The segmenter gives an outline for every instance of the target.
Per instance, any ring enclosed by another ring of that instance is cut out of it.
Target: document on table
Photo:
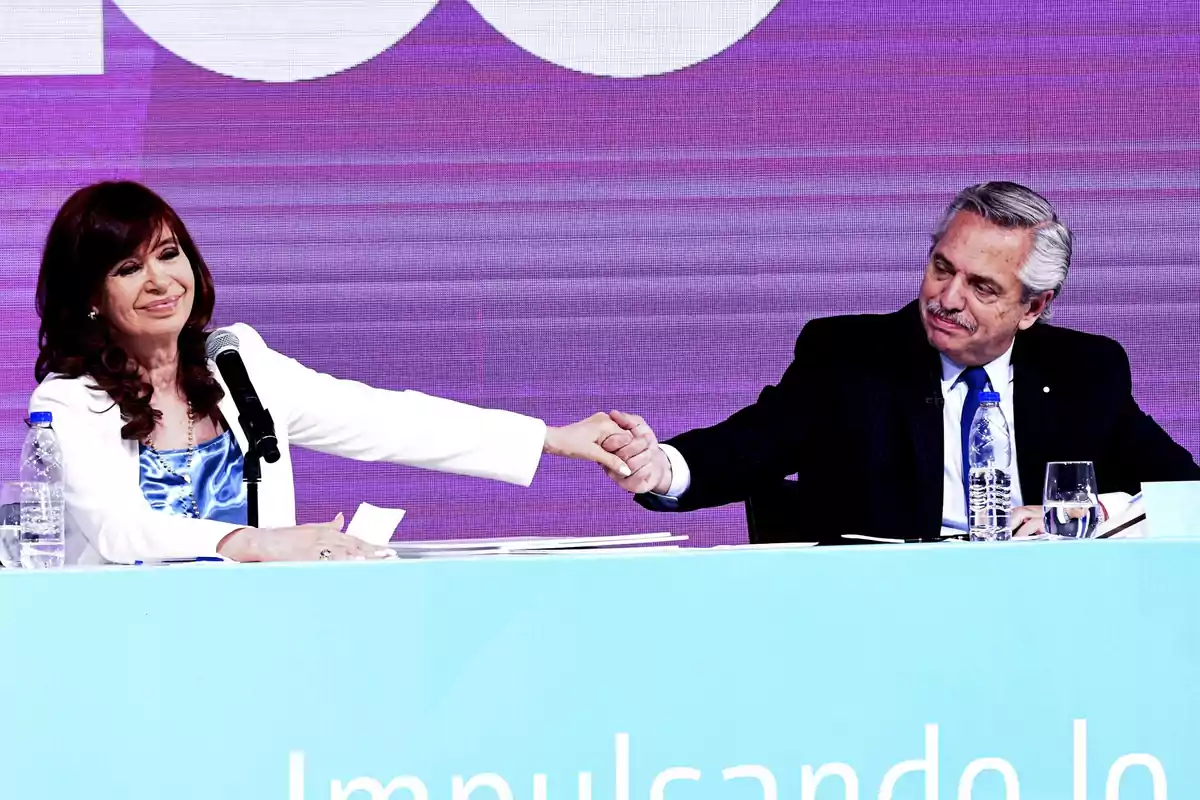
[[[556,554],[586,553],[590,554],[605,553],[617,550],[632,553],[678,548],[678,542],[686,541],[688,537],[664,532],[657,533],[585,536],[573,537],[502,537],[415,541],[393,541],[388,544],[389,548],[402,558],[435,558],[481,556]]]
[[[378,507],[363,501],[358,508],[346,529],[345,532],[371,544],[382,546],[388,543],[405,514],[405,510]]]
[[[642,534],[571,536],[500,537],[409,541],[390,541],[405,514],[404,509],[389,509],[362,502],[344,532],[372,544],[389,548],[394,554],[403,558],[421,558],[524,554],[528,555],[577,552],[600,553],[618,549],[629,552],[669,549],[678,549],[678,543],[687,540],[687,536],[661,532]]]

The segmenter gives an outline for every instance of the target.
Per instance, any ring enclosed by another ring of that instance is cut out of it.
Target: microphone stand
[[[247,489],[247,524],[251,527],[259,527],[259,501],[258,490],[261,479],[261,459],[273,464],[280,456],[272,418],[266,409],[261,409],[261,414],[239,414],[239,422],[249,444],[243,458],[243,479]]]
[[[243,467],[243,476],[247,489],[247,523],[249,527],[257,528],[259,523],[258,504],[258,489],[261,478],[261,463],[258,448],[252,445],[244,456]]]

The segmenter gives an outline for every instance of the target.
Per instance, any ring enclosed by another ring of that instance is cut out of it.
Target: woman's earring
[[[93,309],[87,313],[87,317],[90,321],[94,321],[98,318],[98,314],[97,310]]]

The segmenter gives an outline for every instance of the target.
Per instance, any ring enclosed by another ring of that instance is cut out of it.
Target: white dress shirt
[[[941,390],[943,398],[943,494],[941,536],[961,535],[967,531],[966,503],[963,479],[961,436],[961,416],[968,388],[957,380],[966,368],[958,365],[942,354]],[[1011,364],[1012,344],[1007,351],[984,367],[992,390],[1001,395],[1001,407],[1009,426],[1012,451],[1011,475],[1012,505],[1016,507],[1023,504],[1017,465],[1013,402],[1013,381]],[[665,497],[680,498],[690,486],[690,469],[681,453],[669,444],[660,444],[671,465],[672,481]]]
[[[943,494],[941,536],[961,535],[967,532],[967,514],[962,463],[961,428],[961,416],[968,391],[967,384],[957,381],[966,368],[957,364],[941,354],[941,390],[943,398]],[[1014,425],[1013,392],[1013,380],[1011,364],[1012,344],[1007,351],[983,367],[987,374],[991,390],[1000,393],[1000,406],[1009,427],[1012,458],[1010,473],[1012,477],[1011,494],[1013,508],[1022,505],[1020,482],[1016,467],[1016,441]]]

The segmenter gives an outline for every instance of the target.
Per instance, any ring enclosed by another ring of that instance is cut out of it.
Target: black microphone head
[[[208,359],[215,360],[217,356],[225,352],[239,352],[240,342],[237,335],[228,329],[218,329],[210,334],[206,343],[206,355]]]

